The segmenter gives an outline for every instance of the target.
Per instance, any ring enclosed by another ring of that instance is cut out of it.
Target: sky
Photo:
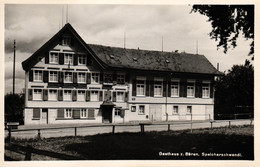
[[[13,43],[16,39],[16,88],[15,93],[21,93],[24,86],[25,72],[22,68],[21,63],[29,57],[56,33],[57,33],[64,24],[68,21],[85,41],[90,44],[97,44],[118,47],[124,47],[124,33],[126,40],[126,48],[150,50],[167,51],[171,52],[177,50],[180,52],[195,53],[198,47],[198,53],[205,55],[210,62],[216,67],[219,62],[219,70],[223,72],[229,70],[233,65],[240,64],[244,64],[245,60],[250,58],[248,55],[250,49],[249,45],[251,41],[247,41],[240,36],[237,42],[237,48],[231,49],[225,54],[221,48],[217,51],[217,41],[210,39],[209,34],[212,29],[207,17],[197,13],[191,13],[192,5],[94,5],[76,5],[70,4],[66,13],[67,5],[54,5],[6,4],[4,14],[5,34],[5,94],[12,92],[13,62]]]

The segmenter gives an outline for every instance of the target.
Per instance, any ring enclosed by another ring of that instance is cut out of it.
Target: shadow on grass
[[[172,132],[148,132],[144,134],[138,133],[132,133],[104,134],[85,137],[86,142],[68,144],[64,145],[64,151],[74,152],[83,157],[93,160],[149,160],[153,159],[157,160],[186,159],[196,159],[201,160],[205,159],[210,160],[254,160],[254,136],[237,134],[227,134],[191,133],[185,131],[180,133]],[[230,156],[202,156],[203,153],[228,154],[242,154],[238,157]],[[176,156],[159,156],[160,153],[174,153]]]

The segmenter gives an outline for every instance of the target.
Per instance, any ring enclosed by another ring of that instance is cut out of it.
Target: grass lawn
[[[76,156],[83,157],[90,160],[161,160],[166,159],[170,160],[179,159],[196,159],[201,160],[206,159],[210,160],[217,159],[222,160],[226,159],[235,160],[254,160],[254,133],[253,126],[235,126],[230,129],[226,127],[210,129],[201,129],[195,130],[191,133],[190,131],[177,131],[147,132],[143,134],[139,133],[127,133],[105,134],[100,134],[92,136],[76,137],[69,137],[51,138],[39,140],[33,139],[22,139],[24,140],[14,139],[14,143],[22,145],[30,145],[35,148],[45,150]],[[39,157],[39,155],[35,159],[40,160],[49,160],[45,157]]]

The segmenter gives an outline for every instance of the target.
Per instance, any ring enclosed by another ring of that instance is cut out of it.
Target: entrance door
[[[41,120],[42,124],[48,124],[48,109],[42,109],[42,115]]]
[[[103,106],[102,109],[102,115],[103,123],[112,123],[112,112],[113,106]]]
[[[151,121],[161,121],[162,119],[162,106],[160,105],[150,105],[149,110],[149,117]]]

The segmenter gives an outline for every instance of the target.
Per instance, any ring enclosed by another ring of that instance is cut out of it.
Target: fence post
[[[74,128],[75,132],[75,136],[77,136],[77,127]]]
[[[231,128],[231,121],[229,121],[229,128]]]
[[[38,129],[38,139],[41,139],[40,129]]]
[[[170,124],[168,124],[168,133],[170,130]]]
[[[25,159],[23,160],[31,160],[31,156],[32,148],[30,145],[27,145]]]
[[[193,132],[192,127],[192,112],[191,115],[191,134]]]
[[[8,142],[11,143],[11,127],[8,127]]]
[[[115,125],[113,125],[112,128],[112,134],[116,133],[115,132]]]

